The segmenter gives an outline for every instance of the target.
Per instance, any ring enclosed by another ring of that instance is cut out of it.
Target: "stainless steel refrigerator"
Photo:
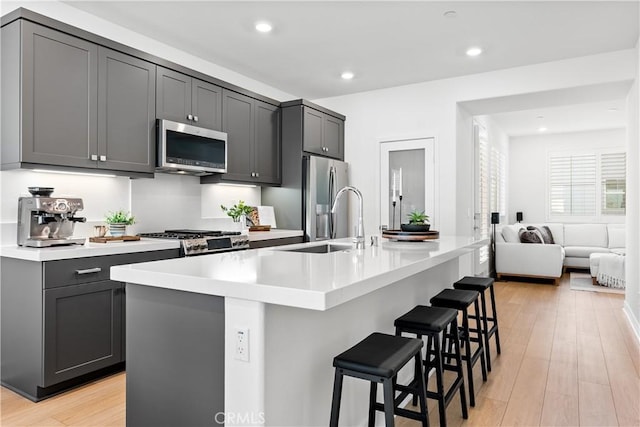
[[[348,198],[341,199],[338,206],[338,211],[336,215],[330,215],[330,209],[337,191],[348,184],[347,179],[348,164],[342,161],[306,154],[302,156],[294,150],[283,150],[282,186],[276,187],[261,187],[262,204],[275,207],[275,215],[278,228],[296,230],[304,230],[305,241],[329,239],[333,230],[335,238],[348,237]]]
[[[338,191],[348,184],[348,164],[338,160],[309,155],[303,157],[303,184],[302,204],[305,236],[307,241],[323,240],[335,238],[348,237],[348,211],[348,198],[340,200],[335,214],[331,214],[331,208],[335,200],[335,196]]]

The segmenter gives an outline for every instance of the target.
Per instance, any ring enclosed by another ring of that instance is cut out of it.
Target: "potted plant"
[[[401,224],[401,230],[407,232],[424,232],[429,231],[430,227],[429,220],[429,216],[423,211],[414,210],[407,215],[409,222],[408,224]]]
[[[123,236],[126,232],[126,227],[135,223],[135,218],[129,212],[122,210],[118,210],[114,212],[109,212],[105,217],[105,221],[109,227],[109,231],[112,236]]]
[[[251,206],[245,205],[245,201],[239,200],[238,204],[235,204],[230,208],[225,207],[224,205],[220,205],[221,209],[230,217],[232,218],[234,222],[241,222],[241,219],[252,212],[253,208]]]

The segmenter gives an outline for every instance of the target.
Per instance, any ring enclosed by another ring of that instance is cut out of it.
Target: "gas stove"
[[[180,229],[178,230],[166,230],[163,232],[139,233],[140,237],[148,238],[171,239],[176,239],[181,241],[181,256],[190,256],[241,250],[249,249],[249,242],[247,236],[235,231],[201,230]]]

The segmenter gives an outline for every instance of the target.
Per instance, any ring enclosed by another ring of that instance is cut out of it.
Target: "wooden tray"
[[[271,225],[253,225],[255,226],[250,226],[249,231],[270,231],[271,227]]]
[[[418,241],[438,239],[439,237],[439,232],[434,230],[423,232],[406,232],[399,230],[384,230],[382,233],[382,237],[387,239],[407,241]]]
[[[101,243],[116,242],[139,241],[141,236],[105,236],[103,237],[89,237],[89,241],[93,243]]]

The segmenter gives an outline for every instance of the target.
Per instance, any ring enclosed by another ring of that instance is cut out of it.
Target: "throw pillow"
[[[508,225],[502,228],[502,235],[506,243],[520,243],[520,239],[518,234],[519,228],[517,230],[516,226],[510,226]]]
[[[543,244],[543,238],[539,230],[532,230],[522,229],[519,234],[521,243],[534,243]]]
[[[543,238],[545,237],[545,233],[546,231],[547,238],[545,239],[545,243],[548,244],[555,244],[555,243],[552,232],[551,231],[549,227],[545,225],[546,226],[542,226]]]
[[[542,243],[547,244],[554,244],[554,240],[551,231],[548,226],[543,226],[539,228],[534,226],[529,226],[528,225],[527,230],[532,231],[538,231],[540,234],[542,238]]]

